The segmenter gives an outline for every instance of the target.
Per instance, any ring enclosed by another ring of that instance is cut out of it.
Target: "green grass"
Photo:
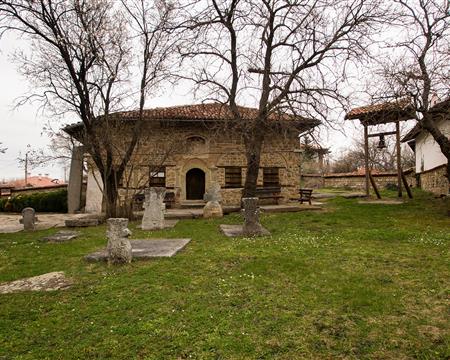
[[[272,233],[272,237],[229,239],[218,232],[219,223],[240,223],[239,215],[231,215],[219,220],[182,220],[174,229],[151,233],[140,231],[132,223],[133,238],[154,237],[192,237],[192,243],[174,258],[135,262],[128,266],[109,267],[105,264],[87,264],[82,259],[84,255],[105,245],[105,230],[103,226],[83,230],[80,238],[69,244],[41,244],[38,239],[57,230],[0,235],[0,282],[62,270],[75,280],[75,285],[67,291],[0,295],[0,359],[343,359],[445,359],[450,356],[449,343],[450,219],[442,202],[418,191],[414,200],[401,205],[359,205],[356,200],[335,199],[328,202],[326,211],[265,215],[261,221]]]

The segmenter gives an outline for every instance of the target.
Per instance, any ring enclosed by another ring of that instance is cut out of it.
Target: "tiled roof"
[[[230,108],[226,105],[215,103],[209,103],[207,104],[186,105],[180,106],[166,107],[147,109],[143,112],[145,120],[155,120],[201,121],[220,121],[229,120],[233,118]],[[320,124],[320,120],[301,117],[283,113],[272,113],[269,117],[270,120],[279,121],[296,121],[302,123],[306,128],[311,128]],[[237,106],[244,120],[254,119],[258,114],[258,109],[239,106]],[[139,111],[134,111],[118,112],[111,115],[123,119],[137,119],[139,115]],[[82,125],[80,123],[65,126],[64,130],[68,131]]]
[[[410,101],[407,99],[402,99],[402,100],[391,102],[387,102],[379,104],[374,104],[360,107],[352,109],[346,114],[345,119],[358,119],[365,116],[382,112],[399,111],[405,111],[410,105]]]
[[[52,179],[48,177],[42,176],[29,176],[27,179],[27,184],[25,184],[25,179],[19,179],[10,181],[6,183],[0,183],[0,187],[17,188],[22,188],[27,186],[30,187],[51,187],[61,185],[65,182],[58,179]]]
[[[209,103],[205,104],[185,105],[180,106],[166,107],[148,109],[144,110],[144,117],[148,119],[167,120],[225,120],[234,118],[232,112],[227,105],[216,103]],[[238,106],[239,111],[244,120],[254,119],[258,114],[258,109],[246,107]],[[274,113],[269,116],[269,119],[276,120],[313,120],[286,114]],[[126,118],[134,118],[140,115],[138,111],[117,112],[116,115]]]

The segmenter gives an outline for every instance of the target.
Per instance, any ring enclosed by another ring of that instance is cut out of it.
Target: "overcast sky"
[[[71,123],[79,121],[79,119],[73,119],[57,120],[39,113],[38,104],[32,105],[25,105],[14,109],[15,99],[27,93],[29,83],[17,71],[17,67],[11,60],[11,55],[21,44],[10,36],[6,36],[0,42],[0,117],[1,121],[0,140],[2,147],[8,148],[5,154],[0,154],[0,182],[4,179],[23,178],[24,172],[17,159],[20,153],[24,154],[29,143],[32,148],[44,148],[49,144],[49,140],[43,132],[43,126],[50,121],[53,129],[59,128],[65,123]],[[353,139],[362,136],[362,128],[355,122],[346,122],[346,125],[337,131],[322,127],[320,133],[321,142],[324,147],[329,147],[334,156],[350,145]],[[193,98],[185,83],[183,87],[179,86],[175,89],[169,88],[162,90],[160,96],[147,101],[147,107],[152,107],[191,104],[200,101]],[[53,178],[64,179],[64,170],[60,164],[55,164],[31,170],[32,175],[47,174]]]

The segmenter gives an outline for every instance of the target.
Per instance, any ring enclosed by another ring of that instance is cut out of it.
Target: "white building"
[[[416,166],[416,174],[418,175],[421,188],[439,195],[444,194],[449,194],[449,182],[446,176],[447,159],[441,151],[439,146],[431,134],[424,130],[417,124],[402,140],[402,142],[407,142],[415,152]],[[435,122],[438,127],[443,134],[450,138],[450,99],[435,105],[431,110],[436,113]]]

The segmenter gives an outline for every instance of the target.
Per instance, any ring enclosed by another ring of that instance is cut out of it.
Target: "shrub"
[[[6,211],[5,210],[5,206],[7,202],[8,198],[6,197],[2,198],[0,198],[0,212]]]
[[[24,194],[13,196],[8,199],[0,199],[0,211],[16,212],[20,212],[27,207],[32,207],[38,212],[67,212],[67,190],[65,189],[49,192],[38,192],[30,194]]]

